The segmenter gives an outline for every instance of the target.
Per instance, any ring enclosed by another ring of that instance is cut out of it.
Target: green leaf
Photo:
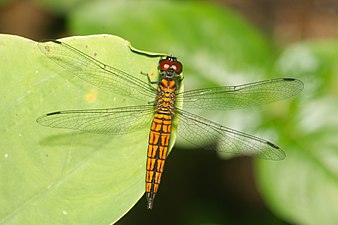
[[[190,89],[208,86],[222,85],[247,81],[255,81],[264,77],[264,69],[262,65],[269,65],[265,63],[271,59],[271,48],[267,41],[252,27],[236,14],[225,8],[199,1],[126,1],[93,1],[83,5],[69,13],[69,28],[71,33],[84,35],[96,33],[111,33],[125,38],[139,48],[153,51],[164,52],[177,56],[184,65],[184,73],[190,75],[185,77]]]
[[[74,109],[105,108],[148,103],[149,99],[142,101],[116,95],[99,89],[79,79],[68,79],[71,75],[45,56],[38,47],[36,42],[10,35],[0,35],[0,74],[1,84],[0,93],[1,102],[0,107],[3,118],[0,128],[1,132],[0,185],[0,224],[7,224],[109,224],[119,220],[140,198],[144,192],[145,163],[149,128],[145,128],[139,132],[121,136],[110,136],[76,132],[39,126],[36,122],[36,118],[46,113],[59,110]],[[115,36],[97,35],[98,36],[66,38],[64,41],[107,64],[113,65],[140,78],[147,82],[147,77],[139,72],[156,74],[158,58],[136,53],[130,50],[128,42]]]
[[[338,55],[336,50],[338,46],[338,41],[328,41],[324,42],[315,42],[301,43],[287,48],[276,63],[276,70],[283,72],[292,72],[299,75],[305,84],[305,88],[299,101],[292,105],[288,112],[289,116],[275,124],[280,126],[281,140],[288,157],[281,163],[274,163],[266,161],[258,161],[257,168],[258,181],[265,199],[271,208],[279,215],[290,223],[311,225],[320,224],[333,225],[337,223],[338,219],[338,143],[337,139],[338,121],[337,117],[338,103],[338,94],[337,90],[338,80],[336,75]]]

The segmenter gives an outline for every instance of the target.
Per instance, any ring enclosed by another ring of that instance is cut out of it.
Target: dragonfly
[[[179,91],[183,78],[183,65],[176,57],[170,56],[160,57],[157,70],[160,79],[155,82],[141,80],[136,76],[127,73],[117,68],[103,63],[66,43],[56,40],[39,43],[39,48],[45,55],[67,71],[81,79],[104,90],[124,96],[149,99],[148,104],[102,109],[72,110],[58,111],[45,114],[38,118],[37,122],[41,125],[54,128],[62,128],[112,135],[121,135],[138,131],[149,126],[149,132],[145,179],[145,193],[147,201],[147,208],[152,210],[156,193],[157,194],[167,155],[169,151],[169,144],[175,128],[180,137],[193,144],[208,149],[238,155],[254,156],[259,158],[271,160],[282,160],[287,156],[278,146],[267,140],[229,128],[190,112],[189,109],[225,110],[240,109],[262,105],[285,99],[298,94],[303,88],[302,81],[292,78],[280,78],[233,86],[222,86],[183,91]],[[179,120],[176,129],[173,122]]]

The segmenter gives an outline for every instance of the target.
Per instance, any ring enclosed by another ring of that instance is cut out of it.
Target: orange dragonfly
[[[203,148],[230,153],[237,155],[253,155],[260,158],[274,160],[281,160],[285,158],[285,153],[276,145],[268,141],[224,126],[184,110],[180,108],[181,102],[188,109],[230,110],[256,106],[274,102],[296,95],[303,89],[303,83],[299,80],[291,78],[281,78],[234,86],[225,86],[192,90],[182,92],[178,91],[183,78],[182,73],[183,67],[176,57],[168,56],[160,59],[158,65],[159,79],[157,89],[150,85],[150,81],[146,82],[132,75],[118,69],[102,63],[68,44],[58,41],[51,41],[39,44],[41,51],[49,58],[76,76],[102,89],[130,97],[151,99],[149,104],[115,108],[59,111],[46,114],[38,118],[37,122],[44,126],[56,128],[64,128],[103,134],[120,135],[137,131],[145,127],[150,127],[148,144],[145,181],[146,185],[145,189],[148,209],[153,209],[154,199],[159,187],[170,140],[173,120],[178,119],[177,133],[185,140],[195,145],[204,146]],[[205,142],[210,144],[205,146]]]

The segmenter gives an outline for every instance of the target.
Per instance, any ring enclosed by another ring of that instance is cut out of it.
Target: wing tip
[[[275,161],[284,160],[286,158],[286,154],[285,153],[281,148],[274,144],[268,141],[265,143],[267,144],[271,147],[275,149],[279,154],[275,154],[271,157],[272,156],[267,156],[268,159],[275,160]]]
[[[276,149],[280,149],[278,146],[268,141],[266,143],[270,146]]]
[[[43,120],[47,117],[60,114],[62,113],[61,111],[58,111],[49,113],[46,114],[41,116],[36,119],[36,122],[40,124],[40,125],[47,126],[49,126],[44,123],[45,121]]]
[[[289,82],[293,82],[297,83],[300,87],[299,86],[299,91],[303,90],[304,86],[304,84],[301,80],[294,78],[282,78],[283,80]]]
[[[61,111],[57,111],[55,112],[48,113],[44,116],[50,116],[54,115],[61,114]]]
[[[283,80],[288,81],[294,81],[298,79],[293,78],[283,78]]]

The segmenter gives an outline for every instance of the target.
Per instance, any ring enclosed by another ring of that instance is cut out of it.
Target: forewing
[[[83,131],[104,134],[124,134],[134,132],[146,127],[149,127],[154,113],[154,106],[150,105],[145,105],[143,106],[137,106],[116,108],[104,109],[80,110],[72,110],[49,113],[38,118],[37,122],[43,126],[55,128],[63,128]]]
[[[49,58],[72,74],[104,90],[127,96],[144,99],[144,96],[153,97],[155,96],[156,90],[149,85],[148,83],[141,80],[134,76],[115,68],[102,63],[94,58],[67,44],[59,41],[40,42],[38,45],[41,51]]]
[[[177,94],[177,101],[183,101],[184,108],[191,108],[215,110],[228,110],[244,108],[266,104],[288,98],[297,94],[303,89],[303,83],[299,80],[291,78],[283,78],[279,79],[274,79],[241,85],[235,86],[227,86],[211,88],[207,88],[188,91]]]
[[[285,153],[277,146],[266,140],[244,133],[226,127],[206,119],[182,110],[177,110],[176,116],[180,117],[180,121],[178,127],[178,134],[187,141],[197,146],[205,148],[205,149],[219,151],[229,153],[236,155],[242,155],[255,156],[262,159],[281,160],[285,158]]]

